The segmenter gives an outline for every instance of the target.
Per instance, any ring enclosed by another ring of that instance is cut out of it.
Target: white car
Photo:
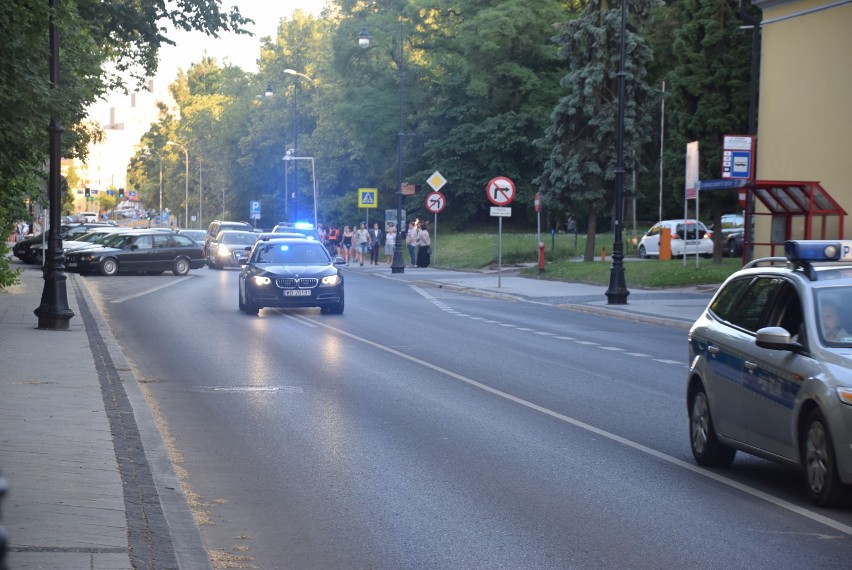
[[[660,221],[645,233],[639,244],[639,254],[641,258],[660,257],[660,240],[663,228],[669,228],[671,233],[670,245],[672,257],[698,254],[705,257],[711,256],[713,252],[713,243],[710,232],[702,222],[692,219],[681,219],[677,220],[668,220]]]

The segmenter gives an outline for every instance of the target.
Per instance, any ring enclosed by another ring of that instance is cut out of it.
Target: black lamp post
[[[625,82],[626,22],[627,15],[626,0],[621,0],[620,60],[618,75],[617,148],[616,181],[615,179],[614,240],[609,285],[606,295],[608,299],[608,304],[626,304],[629,293],[626,286],[623,263],[623,245],[622,236],[623,214],[623,204],[624,158]]]
[[[402,239],[403,235],[402,220],[402,206],[403,196],[402,192],[403,176],[402,172],[403,164],[403,108],[404,46],[404,27],[400,23],[399,38],[399,53],[396,61],[398,73],[398,121],[397,146],[398,161],[396,194],[397,198],[396,234],[391,269],[393,274],[404,273],[405,265],[402,250]],[[366,49],[369,45],[371,37],[365,26],[359,33],[359,46]]]
[[[59,122],[52,116],[49,127],[49,176],[48,187],[49,209],[49,227],[47,241],[46,263],[43,270],[44,284],[40,306],[33,312],[38,318],[38,329],[67,330],[74,314],[68,306],[66,280],[61,234],[61,135],[64,130]],[[56,7],[56,0],[49,0],[49,43],[50,49],[49,76],[52,89],[58,89],[59,79],[59,44],[58,35],[54,22]]]

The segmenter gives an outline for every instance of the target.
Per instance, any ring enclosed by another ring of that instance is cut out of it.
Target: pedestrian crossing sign
[[[358,208],[378,208],[378,198],[377,200],[378,189],[374,188],[358,188]]]

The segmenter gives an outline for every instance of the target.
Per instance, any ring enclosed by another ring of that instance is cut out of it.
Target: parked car
[[[201,229],[180,229],[176,232],[181,235],[185,235],[189,237],[199,244],[204,245],[207,232]]]
[[[127,228],[123,228],[111,226],[103,226],[105,227],[92,228],[88,231],[84,233],[76,233],[67,238],[62,240],[63,252],[66,254],[71,251],[88,247],[95,244],[99,244],[108,237],[116,233],[123,231],[127,231]],[[37,264],[41,264],[48,244],[38,243],[32,247],[32,254]]]
[[[322,244],[316,240],[288,238],[280,239],[272,238],[257,241],[239,275],[238,306],[244,313],[256,315],[264,307],[290,308],[295,307],[320,307],[323,313],[341,314],[344,310],[344,277],[338,266],[344,264],[341,257],[332,258]]]
[[[33,248],[42,244],[47,238],[47,234],[39,234],[30,238],[15,243],[13,247],[13,255],[24,263],[31,264],[40,262],[40,253],[36,254],[36,252]],[[59,229],[59,235],[62,240],[70,239],[74,236],[83,234],[95,228],[112,227],[108,223],[70,223],[68,224],[62,224]]]
[[[740,214],[725,214],[721,216],[720,228],[722,249],[723,255],[730,257],[736,257],[741,255],[742,251],[744,236],[744,217]],[[716,233],[716,228],[713,228],[713,232]]]
[[[226,267],[239,267],[241,263],[248,255],[250,247],[256,242],[258,234],[249,231],[225,230],[219,232],[215,239],[210,242],[206,250],[208,267],[215,269],[222,269]]]
[[[69,271],[76,271],[83,275],[95,272],[110,276],[123,272],[144,273],[150,275],[158,275],[170,269],[175,275],[186,275],[190,269],[202,268],[205,262],[201,246],[188,237],[171,232],[164,232],[153,230],[133,230],[115,234],[101,244],[73,251],[66,255],[66,266]]]
[[[97,212],[85,211],[77,213],[77,218],[79,222],[86,223],[91,223],[99,221],[99,216]]]
[[[681,219],[679,220],[666,220],[658,222],[644,234],[639,244],[639,254],[641,258],[659,257],[660,251],[660,237],[664,228],[669,228],[671,232],[671,253],[673,257],[698,254],[705,257],[713,256],[713,245],[711,234],[702,222],[692,219]]]
[[[802,469],[808,497],[819,506],[839,505],[849,498],[852,481],[852,334],[846,331],[852,330],[852,242],[787,241],[784,258],[765,258],[752,261],[725,281],[699,319],[693,324],[688,335],[689,365],[686,396],[691,449],[697,463],[708,466],[728,466],[738,450]]]

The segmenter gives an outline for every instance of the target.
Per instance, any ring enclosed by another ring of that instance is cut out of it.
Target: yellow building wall
[[[818,181],[847,213],[852,213],[852,3],[812,0],[783,2],[755,2],[763,11],[758,128],[757,179],[767,180]],[[758,216],[756,242],[769,241],[770,224],[768,216]],[[844,219],[844,237],[852,240],[852,225]],[[755,257],[768,253],[756,248]],[[830,228],[834,234],[826,237],[837,237],[838,228]],[[797,220],[793,231],[804,225]],[[802,13],[820,7],[825,9],[808,13]]]

